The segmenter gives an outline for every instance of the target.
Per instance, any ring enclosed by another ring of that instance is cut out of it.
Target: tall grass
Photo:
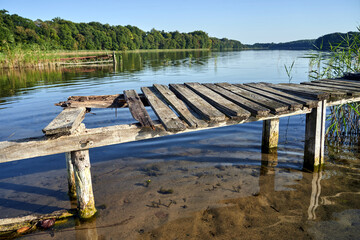
[[[0,55],[0,67],[5,68],[11,68],[34,67],[42,67],[45,65],[50,64],[54,62],[60,58],[55,51],[49,51],[38,45],[29,45],[25,46],[21,45],[17,45],[17,46],[3,50]]]
[[[338,78],[342,77],[348,73],[360,72],[360,25],[358,28],[358,33],[351,36],[348,35],[342,38],[341,42],[335,45],[330,45],[330,51],[328,52],[321,51],[321,47],[316,52],[312,53],[307,56],[310,60],[310,65],[309,80],[316,80],[326,78]],[[359,136],[360,132],[360,103],[352,103],[331,107],[330,109],[330,113],[327,117],[330,123],[329,127],[327,129],[327,134],[332,140],[345,141],[348,137]]]

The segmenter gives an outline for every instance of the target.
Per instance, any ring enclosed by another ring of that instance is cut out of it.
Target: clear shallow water
[[[62,239],[91,234],[105,239],[116,238],[130,239],[139,238],[168,239],[172,237],[187,238],[206,238],[211,230],[220,240],[241,233],[246,225],[255,226],[248,218],[231,226],[232,217],[228,214],[227,201],[240,208],[231,210],[241,215],[247,209],[250,216],[260,223],[258,227],[264,230],[264,235],[257,235],[252,231],[253,239],[270,237],[275,226],[266,221],[265,216],[272,216],[275,222],[280,219],[285,227],[284,231],[290,231],[302,238],[331,239],[336,231],[341,228],[343,240],[358,233],[359,215],[359,176],[360,164],[357,146],[327,145],[326,159],[328,164],[321,176],[301,171],[302,167],[305,115],[281,119],[278,156],[265,155],[260,153],[262,123],[258,122],[105,147],[90,150],[96,204],[99,210],[99,215],[95,222],[82,224],[71,222],[65,227],[58,227],[54,233],[47,231],[26,236],[26,238],[42,239],[52,237]],[[72,95],[100,95],[121,93],[125,88],[139,91],[141,86],[150,86],[154,83],[164,84],[190,82],[222,82],[239,83],[265,81],[274,83],[289,82],[284,67],[295,61],[292,74],[294,83],[306,81],[309,68],[307,59],[301,58],[307,52],[299,51],[245,51],[241,52],[184,52],[128,54],[123,54],[115,71],[112,67],[99,69],[69,69],[65,71],[21,71],[3,72],[0,76],[0,141],[42,135],[41,131],[62,109],[53,105]],[[72,207],[66,196],[67,187],[64,154],[49,156],[2,164],[0,170],[0,214],[4,217],[13,217],[34,213],[46,213],[59,209]],[[127,109],[121,109],[116,112],[112,109],[93,109],[86,117],[84,122],[88,128],[132,122],[132,118]],[[210,223],[205,228],[203,219],[191,218],[195,214],[206,215],[209,207],[214,210],[214,228]],[[152,208],[151,201],[164,201],[177,200],[178,204],[168,207]],[[162,185],[174,189],[174,195],[164,196],[157,192]],[[200,226],[197,230],[191,229],[183,222],[184,217]],[[150,176],[146,169],[155,165],[159,172]],[[150,177],[154,185],[147,189],[142,185]],[[247,207],[251,202],[256,202],[253,210]],[[182,226],[186,231],[180,231],[176,226]],[[323,230],[329,223],[331,230]],[[188,201],[180,205],[185,197]],[[278,238],[286,238],[279,233]],[[157,119],[152,112],[150,117]],[[221,227],[217,232],[215,225]],[[177,233],[170,237],[170,232]]]

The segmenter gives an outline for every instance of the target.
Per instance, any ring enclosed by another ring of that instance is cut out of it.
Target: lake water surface
[[[82,222],[72,219],[49,230],[26,235],[24,239],[210,239],[354,239],[360,237],[360,161],[358,144],[336,144],[331,138],[326,144],[326,167],[321,173],[309,173],[302,170],[305,126],[305,115],[280,119],[280,136],[277,154],[261,154],[261,143],[262,122],[256,122],[105,147],[90,150],[93,184],[96,205],[99,212],[97,218],[90,222]],[[141,86],[150,86],[155,83],[162,84],[190,82],[210,83],[221,82],[239,83],[258,82],[285,83],[290,81],[283,65],[289,66],[295,61],[291,83],[297,83],[308,80],[309,60],[303,57],[307,52],[299,51],[180,52],[123,53],[119,59],[117,67],[87,68],[73,68],[58,70],[28,70],[0,72],[0,141],[43,135],[41,130],[63,110],[53,104],[65,100],[68,96],[117,94],[128,89],[140,90]],[[13,217],[36,213],[45,213],[77,206],[67,198],[67,185],[64,154],[48,156],[0,164],[0,218]],[[92,109],[91,114],[87,114],[84,122],[87,128],[134,122],[128,109]],[[158,192],[161,187],[174,190],[172,194],[162,194]],[[147,188],[144,183],[150,179],[151,183]],[[148,109],[153,120],[156,115]]]

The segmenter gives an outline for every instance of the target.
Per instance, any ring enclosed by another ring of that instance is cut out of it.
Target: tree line
[[[241,41],[231,40],[224,38],[220,39],[208,36],[208,34],[202,31],[195,31],[188,33],[158,31],[156,29],[146,32],[135,26],[122,26],[118,25],[114,26],[97,22],[83,23],[75,23],[58,17],[48,21],[37,20],[35,21],[14,14],[10,15],[7,10],[0,10],[0,50],[9,49],[17,46],[28,47],[35,45],[40,46],[44,49],[49,50],[55,50],[59,49],[68,50],[125,50],[148,49],[242,49]]]
[[[250,45],[243,45],[244,49],[258,49],[279,50],[317,50],[328,51],[335,47],[346,47],[351,45],[357,42],[356,39],[360,39],[360,35],[359,32],[349,32],[347,33],[333,33],[327,34],[316,39],[300,40],[288,42],[280,43],[257,43]]]

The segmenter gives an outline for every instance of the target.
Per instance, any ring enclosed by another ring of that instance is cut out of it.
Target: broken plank
[[[135,120],[139,121],[142,127],[149,127],[154,128],[154,125],[150,117],[143,104],[135,90],[125,90],[124,93],[125,99],[128,105],[130,111],[132,115]]]
[[[246,118],[250,117],[251,113],[238,105],[228,100],[222,96],[215,92],[205,86],[198,83],[185,83],[186,86],[190,88],[199,95],[206,100],[212,105],[225,114],[230,118],[238,120],[248,119]]]
[[[154,86],[157,90],[171,107],[180,115],[189,126],[190,128],[203,127],[207,126],[207,123],[203,120],[197,117],[195,112],[191,111],[190,110],[183,101],[176,97],[176,96],[168,87],[164,85],[154,84]]]
[[[82,96],[71,96],[66,100],[68,101],[63,101],[55,104],[56,106],[67,107],[75,107],[98,108],[123,108],[128,107],[124,94],[117,94],[115,95],[104,95]],[[146,99],[143,94],[139,94],[139,96],[145,106],[149,106],[149,105]]]
[[[181,99],[204,119],[213,122],[218,122],[225,121],[225,115],[222,113],[217,109],[194,92],[182,84],[170,84],[170,90],[172,91]]]
[[[223,88],[243,97],[247,99],[265,107],[271,110],[272,113],[277,114],[284,113],[288,111],[288,106],[284,104],[280,103],[268,98],[266,98],[258,94],[245,90],[234,85],[232,85],[228,83],[218,83],[215,85],[217,85]]]
[[[45,135],[64,134],[72,134],[81,123],[85,116],[86,110],[85,106],[81,108],[66,108],[54,119],[42,130],[45,134]]]
[[[282,96],[276,95],[272,93],[267,92],[245,84],[235,84],[235,85],[244,89],[258,94],[262,96],[284,104],[289,106],[289,110],[293,110],[292,111],[301,109],[303,108],[303,104],[300,103],[291,99],[286,98]]]
[[[223,88],[218,86],[214,84],[202,84],[221,95],[227,99],[237,104],[250,112],[255,117],[261,117],[266,116],[270,113],[270,109],[264,107],[256,103],[251,101]]]
[[[167,131],[179,131],[184,130],[187,128],[184,124],[177,116],[169,107],[166,103],[162,96],[158,93],[154,87],[142,87],[141,89],[145,96],[148,100],[152,108]]]
[[[284,92],[285,91],[280,91],[267,86],[265,84],[257,83],[253,83],[249,84],[245,84],[250,86],[267,92],[272,93],[281,97],[285,97],[291,99],[300,103],[311,108],[317,107],[318,101],[317,99],[311,98],[302,97],[298,95]]]

